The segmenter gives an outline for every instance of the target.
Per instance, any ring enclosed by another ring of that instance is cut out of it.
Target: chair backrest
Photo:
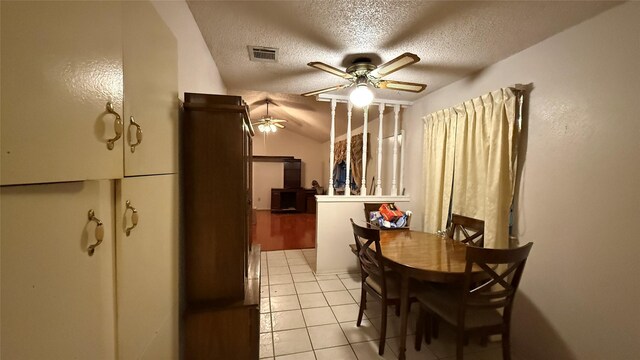
[[[506,322],[510,320],[512,303],[522,275],[526,261],[533,244],[531,242],[521,247],[513,249],[491,249],[476,247],[466,247],[466,260],[465,277],[461,305],[459,311],[459,321],[463,321],[467,309],[503,309],[503,317]],[[483,270],[481,275],[471,272],[475,264]]]
[[[456,214],[452,214],[452,218],[450,227],[447,230],[446,236],[452,239],[455,239],[456,234],[460,234],[460,241],[466,244],[474,246],[483,247],[484,245],[484,221]]]
[[[361,271],[362,280],[363,284],[368,276],[373,276],[379,280],[382,291],[382,295],[386,296],[386,283],[382,251],[380,244],[380,232],[378,229],[362,227],[354,223],[353,219],[350,219],[352,225],[359,263]]]

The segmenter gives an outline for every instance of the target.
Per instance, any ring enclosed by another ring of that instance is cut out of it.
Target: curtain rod
[[[522,129],[523,116],[524,97],[533,87],[533,82],[528,84],[517,84],[512,88],[517,96],[517,107],[518,105],[517,114],[517,120],[518,130],[521,131]]]
[[[524,101],[524,95],[531,91],[533,88],[533,83],[523,84],[518,83],[511,86],[506,87],[510,89],[515,93],[513,94],[517,97],[518,105],[518,125],[521,129],[522,117],[522,113],[523,109],[522,109]],[[427,116],[420,117],[425,124],[427,120]]]
[[[518,83],[511,87],[510,88],[515,91],[519,93],[528,92],[533,88],[533,84],[532,83],[526,84],[522,84]]]

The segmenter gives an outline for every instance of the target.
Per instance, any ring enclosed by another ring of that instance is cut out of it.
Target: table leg
[[[409,276],[403,272],[401,282],[401,291],[400,295],[401,301],[400,315],[401,317],[400,340],[400,344],[398,356],[399,360],[404,360],[405,358],[407,327],[409,307]]]

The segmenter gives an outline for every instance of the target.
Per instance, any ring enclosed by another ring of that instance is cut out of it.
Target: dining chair
[[[484,221],[456,214],[452,214],[452,218],[451,223],[446,232],[446,236],[452,239],[455,239],[456,234],[461,234],[460,241],[466,244],[479,247],[484,247]]]
[[[367,294],[370,294],[381,302],[381,321],[379,347],[379,354],[383,355],[385,346],[386,336],[387,312],[387,307],[394,304],[399,311],[400,301],[400,276],[395,272],[388,270],[384,265],[382,250],[380,243],[380,229],[362,227],[354,223],[353,219],[350,219],[353,229],[356,248],[356,254],[358,258],[361,272],[361,296],[357,324],[358,328],[361,324],[367,301]]]
[[[446,289],[434,288],[421,292],[417,296],[420,307],[420,313],[417,325],[415,345],[416,350],[420,350],[423,335],[428,345],[431,341],[430,326],[431,318],[438,318],[456,327],[456,359],[462,360],[464,343],[470,333],[480,333],[483,339],[493,334],[502,334],[503,359],[510,360],[510,324],[513,301],[523,272],[526,261],[533,244],[531,242],[521,247],[513,249],[490,249],[470,246],[466,250],[466,265],[462,286],[457,289],[450,288]],[[473,273],[474,268],[483,270],[479,273]]]

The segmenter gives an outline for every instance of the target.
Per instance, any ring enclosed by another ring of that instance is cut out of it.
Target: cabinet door
[[[120,359],[178,359],[178,200],[177,175],[158,175],[156,176],[134,177],[118,180],[116,222],[116,237],[118,325],[118,350]],[[133,226],[132,218],[135,211],[139,219],[136,226],[132,228],[127,237],[127,230]]]
[[[1,359],[115,359],[115,335],[113,209],[114,190],[111,181],[86,181],[59,184],[13,186],[1,188],[1,304]],[[90,208],[103,225],[104,239],[90,257],[87,248],[96,242],[97,224],[87,218]]]
[[[281,198],[281,192],[277,190],[272,189],[271,192],[271,210],[280,210],[282,209]]]
[[[106,103],[111,101],[117,114],[122,114],[122,4],[118,2],[77,1],[61,2],[1,1],[1,134],[0,155],[2,171],[0,177],[2,185],[116,178],[122,177],[122,139],[117,140],[112,151],[107,148],[107,140],[115,137],[115,116],[106,111]]]
[[[124,108],[126,129],[125,154],[125,176],[150,174],[176,173],[177,169],[177,144],[178,91],[177,58],[177,43],[172,33],[158,14],[150,2],[133,1],[124,3]],[[138,139],[137,134],[143,136]]]

